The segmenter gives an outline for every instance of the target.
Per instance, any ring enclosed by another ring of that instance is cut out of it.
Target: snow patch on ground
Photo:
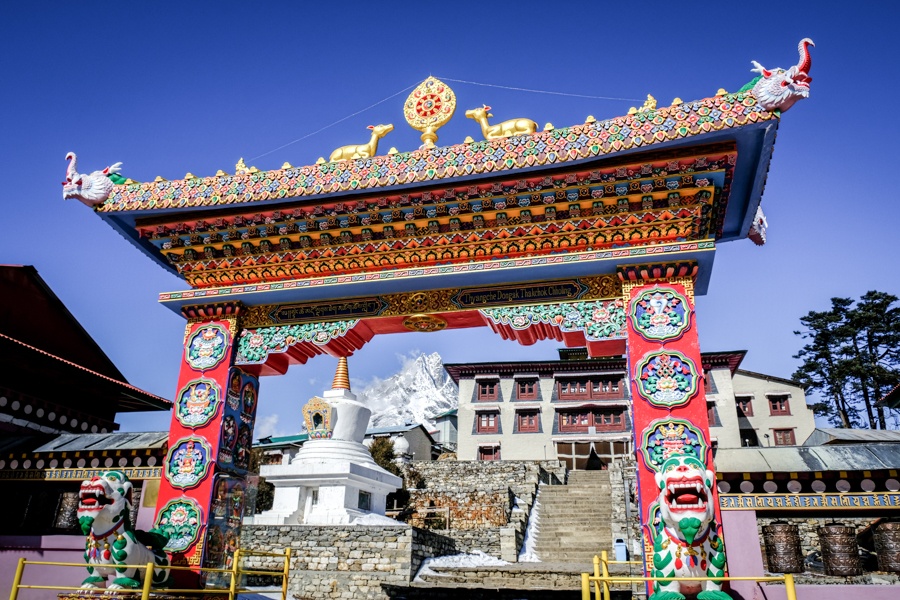
[[[522,548],[518,558],[518,562],[542,562],[535,551],[535,546],[540,527],[540,504],[541,486],[539,486],[529,517]]]
[[[414,581],[419,582],[423,582],[422,576],[428,575],[440,577],[442,575],[433,571],[430,567],[441,567],[464,568],[490,566],[500,566],[509,565],[510,563],[486,554],[476,549],[473,553],[438,557],[425,559],[415,577]]]
[[[405,524],[386,516],[371,513],[356,518],[351,521],[350,525],[364,525],[387,526],[400,526]]]

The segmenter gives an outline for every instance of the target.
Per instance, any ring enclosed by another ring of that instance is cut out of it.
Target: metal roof
[[[871,443],[864,445],[796,446],[760,448],[721,448],[716,451],[715,458],[716,470],[721,473],[851,471],[898,469],[900,465],[900,444],[892,443]]]
[[[852,444],[876,442],[900,442],[900,430],[880,430],[837,428],[817,428],[802,445],[807,446],[816,446],[830,444]]]
[[[167,444],[168,432],[117,432],[115,433],[77,434],[73,433],[62,434],[34,450],[35,453],[46,452],[53,452],[95,450],[136,450],[162,448]]]

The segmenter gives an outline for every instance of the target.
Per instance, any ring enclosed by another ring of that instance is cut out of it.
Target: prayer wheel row
[[[818,527],[818,532],[825,574],[837,576],[853,576],[863,573],[855,527],[835,524]],[[762,528],[769,571],[781,573],[801,573],[804,569],[798,526],[776,522]],[[880,571],[900,573],[900,522],[882,522],[875,528],[874,535],[876,553]]]

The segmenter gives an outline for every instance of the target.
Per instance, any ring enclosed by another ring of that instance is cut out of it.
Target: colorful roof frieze
[[[439,181],[474,175],[512,172],[530,167],[563,164],[656,145],[707,133],[775,119],[778,114],[762,109],[751,91],[729,94],[585,124],[522,135],[354,160],[234,175],[116,185],[109,198],[96,210],[106,212],[221,206],[293,197],[310,197],[349,191],[387,189],[406,184]]]

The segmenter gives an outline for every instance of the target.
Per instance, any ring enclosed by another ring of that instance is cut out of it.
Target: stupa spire
[[[343,389],[351,391],[349,377],[347,357],[340,357],[335,375],[333,380],[332,389],[335,390]]]

